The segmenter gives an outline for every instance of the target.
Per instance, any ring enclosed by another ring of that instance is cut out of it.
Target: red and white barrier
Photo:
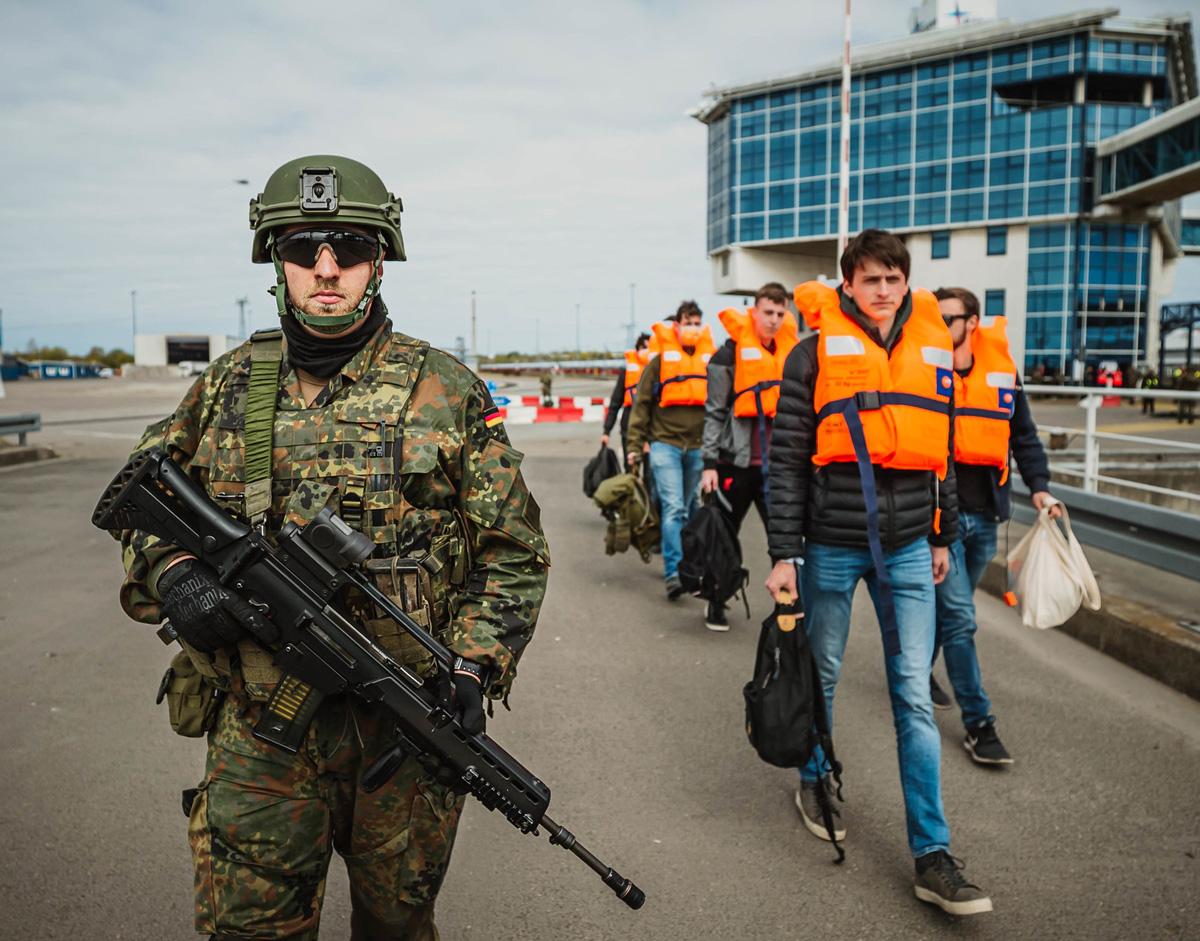
[[[514,404],[498,408],[505,422],[511,425],[544,423],[591,422],[602,422],[605,416],[607,401],[606,397],[578,397],[566,396],[550,397],[552,405],[546,406],[542,405],[542,398],[537,395],[522,395],[520,399],[521,405]]]

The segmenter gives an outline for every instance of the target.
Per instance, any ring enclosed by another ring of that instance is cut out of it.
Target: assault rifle
[[[105,490],[91,521],[102,530],[137,529],[154,535],[191,553],[216,570],[222,583],[256,607],[280,633],[269,645],[284,676],[263,711],[254,736],[295,753],[323,697],[346,692],[390,711],[395,721],[396,743],[363,774],[363,788],[372,791],[386,782],[408,756],[432,762],[489,810],[499,810],[520,832],[536,834],[545,827],[551,844],[564,847],[589,866],[628,907],[639,910],[646,898],[642,890],[591,854],[569,830],[549,818],[550,789],[487,735],[466,733],[437,690],[436,678],[427,680],[386,653],[342,610],[336,594],[351,585],[395,621],[433,657],[439,676],[448,677],[454,656],[375,586],[360,568],[375,546],[326,507],[303,528],[288,522],[272,545],[261,532],[223,512],[162,450],[151,449],[134,456]],[[166,644],[177,638],[168,622],[158,632]]]

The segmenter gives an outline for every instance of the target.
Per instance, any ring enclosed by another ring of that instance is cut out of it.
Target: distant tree
[[[115,348],[102,356],[100,361],[105,365],[114,369],[120,368],[123,365],[134,362],[134,357],[123,349]]]

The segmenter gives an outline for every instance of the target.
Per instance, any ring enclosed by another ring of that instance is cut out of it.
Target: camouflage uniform
[[[290,519],[302,524],[328,504],[377,544],[368,566],[381,589],[458,654],[492,668],[489,697],[507,697],[518,658],[530,639],[543,597],[549,560],[537,505],[520,475],[521,454],[511,447],[484,384],[452,357],[391,329],[390,320],[341,370],[310,408],[284,355],[273,432],[272,505],[265,525],[272,534]],[[228,694],[209,737],[206,775],[191,806],[189,833],[196,868],[196,930],[234,938],[315,938],[330,850],[336,848],[348,863],[354,906],[354,938],[435,938],[433,904],[448,864],[462,802],[410,759],[387,785],[369,796],[358,787],[359,774],[390,744],[391,727],[371,708],[336,697],[324,703],[299,754],[293,756],[259,742],[250,735],[260,709],[281,676],[268,653],[244,638],[235,649],[209,655],[187,648],[199,671]],[[248,342],[215,361],[190,389],[173,416],[148,429],[139,447],[163,446],[218,503],[244,516],[243,426],[252,346]],[[152,624],[162,619],[156,581],[176,550],[143,533],[124,533],[126,577],[120,600],[131,617]],[[362,598],[345,599],[387,651],[424,673],[433,669],[428,655]]]

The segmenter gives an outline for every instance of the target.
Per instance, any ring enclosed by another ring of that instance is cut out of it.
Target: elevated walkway
[[[1200,190],[1200,98],[1194,98],[1130,129],[1100,142],[1096,149],[1096,202],[1132,207],[1173,200]]]

